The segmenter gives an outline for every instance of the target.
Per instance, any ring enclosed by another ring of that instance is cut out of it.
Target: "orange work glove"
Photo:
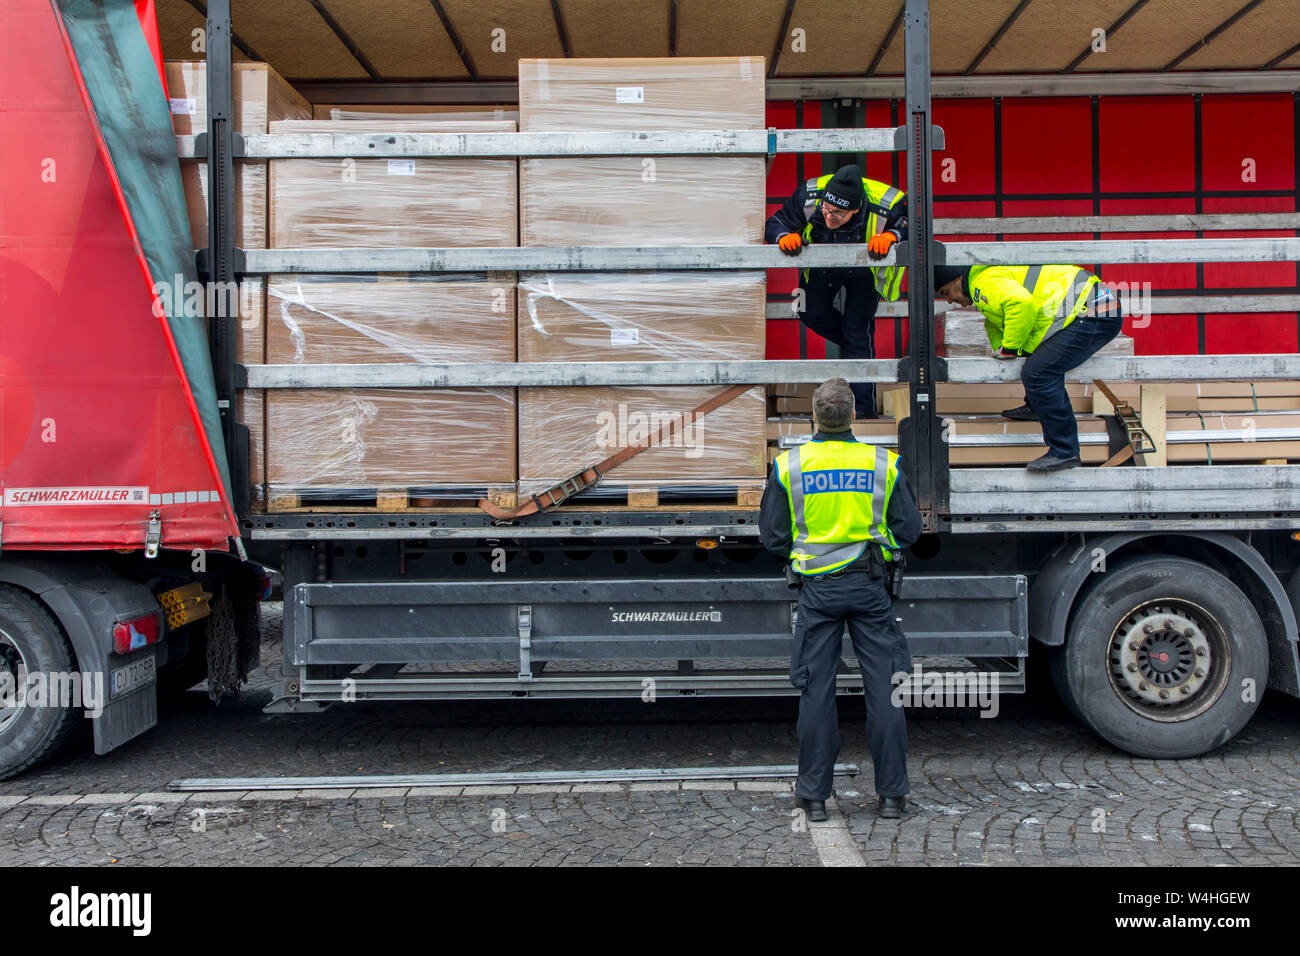
[[[782,252],[789,256],[796,256],[800,255],[802,248],[802,241],[799,235],[792,233],[787,233],[779,238],[777,243]]]
[[[897,241],[897,237],[891,232],[885,232],[871,237],[867,244],[869,253],[872,258],[882,258],[887,255],[893,244]]]

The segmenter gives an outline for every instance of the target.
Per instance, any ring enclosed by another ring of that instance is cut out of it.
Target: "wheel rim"
[[[1207,609],[1183,599],[1165,598],[1146,602],[1130,610],[1121,620],[1112,635],[1108,651],[1110,683],[1127,706],[1145,718],[1168,722],[1184,721],[1204,712],[1218,700],[1225,688],[1231,664],[1231,649],[1224,629]]]
[[[6,631],[0,628],[0,693],[0,736],[11,729],[19,718],[25,706],[21,690],[25,688],[28,671],[25,657],[20,646]]]

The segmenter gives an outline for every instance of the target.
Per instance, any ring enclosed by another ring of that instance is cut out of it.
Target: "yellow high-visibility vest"
[[[864,205],[860,211],[867,217],[864,241],[868,241],[883,231],[888,212],[905,197],[905,193],[893,186],[863,177],[862,181],[866,195]],[[905,270],[903,266],[871,267],[877,292],[887,301],[894,301],[898,299]],[[802,235],[805,244],[812,245],[812,216],[822,201],[823,190],[834,174],[827,174],[820,177],[806,181],[805,217],[807,222]],[[803,275],[806,282],[809,276],[809,269],[803,269]]]
[[[888,502],[898,479],[898,456],[887,449],[854,441],[811,441],[782,453],[775,461],[778,477],[789,498],[793,542],[790,557],[793,568],[802,575],[820,575],[841,569],[860,557],[872,542],[881,546],[886,560],[892,560],[899,547],[886,522]]]
[[[1064,265],[972,266],[969,275],[969,292],[973,303],[984,316],[987,334],[993,349],[1007,348],[1031,353],[1046,339],[1067,327],[1087,309],[1090,294],[1100,279],[1079,267]]]

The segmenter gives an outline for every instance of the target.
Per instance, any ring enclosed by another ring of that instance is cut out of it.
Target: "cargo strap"
[[[1113,406],[1115,417],[1127,436],[1129,444],[1125,447],[1120,449],[1103,463],[1101,467],[1117,466],[1133,457],[1157,452],[1154,440],[1144,427],[1136,411],[1129,404],[1122,402],[1108,386],[1100,380],[1094,380],[1094,384]]]
[[[478,501],[479,508],[498,521],[508,521],[555,508],[574,495],[594,485],[608,472],[650,447],[669,437],[682,425],[688,425],[752,388],[750,384],[734,385],[684,415],[671,419],[643,442],[626,446],[614,454],[540,493],[530,496],[529,500],[514,509],[504,509],[485,498]]]

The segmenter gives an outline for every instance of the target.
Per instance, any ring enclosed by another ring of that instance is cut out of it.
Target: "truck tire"
[[[1090,729],[1113,745],[1140,757],[1183,758],[1199,756],[1226,743],[1249,721],[1267,684],[1268,645],[1261,619],[1245,595],[1221,573],[1189,559],[1162,556],[1141,558],[1099,575],[1076,603],[1066,642],[1053,661],[1053,675],[1062,700]]]
[[[24,683],[20,673],[69,674],[76,670],[75,655],[59,624],[46,608],[26,592],[8,585],[0,585],[0,669],[9,676],[4,685],[7,697],[11,700]],[[20,706],[0,709],[0,780],[13,777],[56,753],[69,741],[81,721],[82,709],[76,705],[69,707],[43,706]]]

